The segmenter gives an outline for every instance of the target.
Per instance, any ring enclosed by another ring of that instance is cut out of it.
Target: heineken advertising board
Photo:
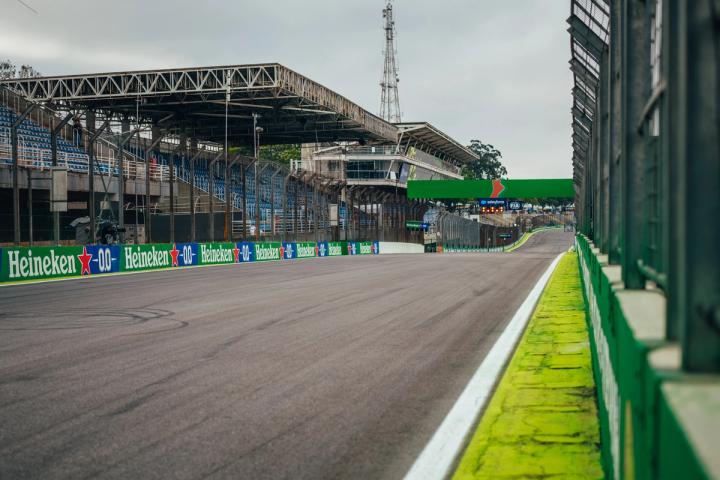
[[[242,263],[255,262],[255,243],[251,242],[243,242],[235,244],[239,251],[238,262]]]
[[[347,255],[347,242],[318,242],[317,256],[321,257],[338,256]]]
[[[292,259],[297,258],[297,251],[294,243],[288,242],[282,242],[282,259]]]
[[[81,246],[65,247],[25,247],[0,249],[0,281],[13,281],[55,278],[72,276],[91,275],[116,272],[120,271],[120,246],[103,246],[91,245],[85,247]]]
[[[317,256],[318,246],[316,243],[296,243],[296,258],[308,258]]]
[[[255,243],[255,261],[263,261],[280,260],[283,256],[283,248],[281,243],[277,242],[278,243]]]
[[[4,281],[11,281],[60,277],[74,275],[80,275],[81,270],[90,273],[89,255],[83,247],[36,247],[32,248],[2,248],[0,271],[0,278]]]
[[[348,242],[348,255],[360,255],[379,254],[379,242]]]
[[[127,245],[122,247],[122,258],[120,271],[135,271],[175,267],[199,265],[198,244],[190,243],[177,243],[175,244],[158,244],[136,245]]]
[[[239,263],[240,250],[236,244],[232,243],[205,243],[203,244],[198,244],[200,261],[199,264],[204,265]]]
[[[264,243],[242,242],[238,243],[187,243],[132,245],[99,245],[56,247],[22,247],[0,248],[0,282],[66,277],[171,268],[199,265],[211,265],[287,259],[350,255],[379,254],[379,242],[310,242]]]

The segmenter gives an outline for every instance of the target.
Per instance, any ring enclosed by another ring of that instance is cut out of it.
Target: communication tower
[[[395,24],[393,14],[392,0],[388,0],[386,6],[383,11],[385,38],[386,42],[384,52],[384,76],[381,84],[381,101],[380,116],[387,121],[393,123],[397,123],[401,121],[401,116],[398,92],[398,85],[399,79],[396,58],[395,33]]]

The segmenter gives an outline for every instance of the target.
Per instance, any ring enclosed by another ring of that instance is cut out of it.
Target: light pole
[[[259,189],[260,183],[258,175],[258,162],[259,140],[259,136],[263,131],[262,127],[257,126],[257,120],[258,116],[257,113],[253,113],[253,124],[254,146],[254,156],[255,160],[254,165],[255,187],[255,202],[256,206],[255,219],[255,233],[256,241],[259,241],[260,237],[260,222],[261,218],[260,209],[260,194]]]

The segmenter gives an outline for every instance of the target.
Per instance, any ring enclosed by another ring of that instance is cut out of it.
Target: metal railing
[[[571,66],[575,79],[573,117],[573,140],[578,228],[608,257],[608,264],[621,266],[623,287],[629,290],[660,289],[666,298],[666,339],[681,342],[683,369],[697,372],[720,371],[720,231],[717,220],[720,209],[720,131],[717,126],[720,106],[720,50],[717,10],[709,7],[711,2],[645,0],[574,1],[570,20],[573,49]]]

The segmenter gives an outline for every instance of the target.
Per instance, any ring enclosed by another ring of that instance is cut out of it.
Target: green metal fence
[[[574,78],[572,117],[573,121],[574,177],[579,228],[608,258],[608,263],[622,265],[622,280],[626,289],[661,288],[667,299],[667,339],[681,342],[683,368],[688,371],[720,372],[720,169],[720,4],[713,0],[571,0],[570,26],[572,59],[570,63]]]

